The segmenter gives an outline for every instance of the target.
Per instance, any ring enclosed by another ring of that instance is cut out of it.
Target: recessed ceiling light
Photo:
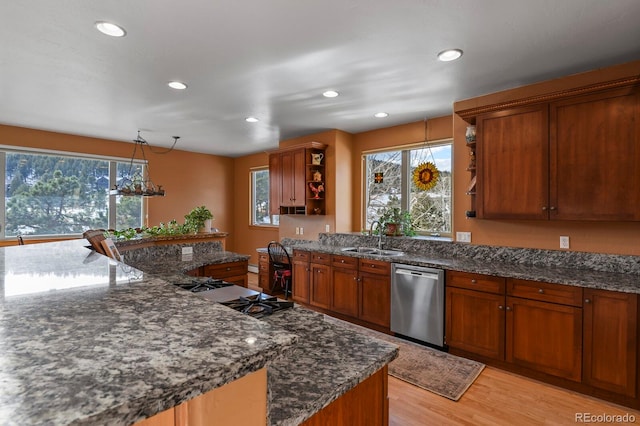
[[[463,51],[459,49],[446,49],[448,50],[441,51],[437,56],[440,61],[442,61],[446,62],[455,60],[461,57],[463,53]]]
[[[374,117],[379,118],[385,118],[389,116],[389,114],[385,112],[379,112],[374,114]]]
[[[254,123],[259,121],[259,119],[255,117],[251,116],[246,118],[245,117],[245,121],[250,123]]]
[[[339,93],[336,91],[332,90],[328,90],[323,93],[323,96],[329,98],[333,98],[339,96]]]
[[[126,31],[121,27],[115,24],[108,22],[103,21],[99,21],[95,23],[95,27],[101,32],[106,35],[114,37],[122,37],[126,35]]]
[[[174,89],[179,90],[183,90],[187,88],[188,87],[185,83],[177,81],[172,81],[168,83],[168,86]]]

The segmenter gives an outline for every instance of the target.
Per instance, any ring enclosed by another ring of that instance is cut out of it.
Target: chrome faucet
[[[369,236],[373,235],[374,224],[378,224],[378,247],[377,247],[380,251],[382,248],[382,237],[383,231],[381,225],[381,224],[378,220],[374,220],[371,224],[369,232]]]

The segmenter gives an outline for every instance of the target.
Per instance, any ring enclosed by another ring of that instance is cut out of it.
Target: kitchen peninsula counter
[[[380,369],[397,356],[397,347],[324,322],[321,316],[299,307],[279,313],[266,321],[254,319],[175,287],[163,277],[165,261],[160,256],[144,266],[151,273],[114,261],[85,248],[86,240],[70,241],[0,248],[2,289],[0,306],[0,425],[54,424],[126,425],[154,415],[265,367],[268,371],[268,411],[271,424],[292,425],[308,418]],[[233,259],[233,254],[220,252],[220,259]]]

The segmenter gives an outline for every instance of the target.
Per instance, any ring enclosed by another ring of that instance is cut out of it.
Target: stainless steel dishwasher
[[[444,270],[393,263],[392,268],[391,301],[391,321],[390,328],[392,332],[442,348],[444,343]]]

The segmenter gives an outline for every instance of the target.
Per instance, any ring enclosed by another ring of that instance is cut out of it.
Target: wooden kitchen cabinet
[[[477,217],[485,219],[548,219],[549,178],[548,109],[547,104],[499,111],[482,115],[476,118],[476,153],[477,159],[476,182],[476,201]]]
[[[248,260],[243,261],[239,261],[220,264],[207,265],[203,267],[203,275],[205,276],[224,280],[240,286],[247,287]]]
[[[506,360],[513,364],[577,382],[581,382],[582,366],[582,288],[548,283],[508,278],[506,284]]]
[[[316,306],[325,309],[330,309],[331,305],[332,295],[331,268],[330,263],[331,255],[329,254],[311,252],[310,275],[310,286],[309,305]]]
[[[446,294],[445,327],[446,344],[450,347],[498,360],[504,360],[505,354],[505,278],[462,272],[446,271]]]
[[[478,218],[493,219],[580,220],[640,221],[640,168],[636,167],[640,159],[640,95],[637,88],[625,87],[578,96],[567,97],[556,101],[486,113],[476,117],[476,151],[477,159],[476,182],[476,206]]]
[[[332,255],[332,297],[331,310],[346,315],[353,317],[358,317],[358,289],[359,285],[358,266],[358,259],[353,257]]]
[[[270,261],[268,253],[263,252],[259,252],[258,255],[259,260],[258,265],[258,284],[261,289],[267,293],[269,293],[273,282],[273,268]]]
[[[272,214],[312,214],[317,215],[326,213],[325,194],[326,190],[324,157],[326,145],[315,141],[304,144],[272,152],[269,156],[270,209]],[[312,160],[312,154],[321,154],[322,158],[321,164],[314,164]],[[323,191],[319,191],[317,197],[311,188],[312,185],[316,189],[321,185]]]
[[[555,208],[550,214],[552,219],[631,221],[640,221],[640,169],[637,165],[640,161],[640,93],[637,88],[630,87],[581,96],[555,102],[550,104],[550,160],[551,164],[550,195],[550,205]]]
[[[389,262],[365,259],[359,259],[359,307],[358,318],[365,321],[384,327],[388,329],[390,325],[391,283],[391,265]]]
[[[637,397],[638,329],[638,295],[595,289],[584,289],[584,355],[583,382],[594,387],[630,397]]]
[[[293,282],[292,285],[292,296],[293,300],[305,304],[309,304],[310,285],[310,253],[305,251],[293,250],[292,267]]]

